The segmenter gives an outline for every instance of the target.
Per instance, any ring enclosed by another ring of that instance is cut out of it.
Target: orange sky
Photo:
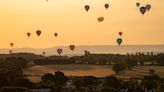
[[[164,0],[50,0],[47,3],[46,0],[0,0],[0,48],[10,48],[9,43],[11,42],[15,43],[16,48],[28,47],[35,48],[44,48],[57,46],[74,44],[77,45],[116,45],[116,39],[119,37],[117,32],[122,31],[123,33],[123,37],[124,41],[123,44],[135,45],[136,44],[164,44]],[[137,1],[140,1],[143,6],[148,3],[152,5],[152,9],[143,16],[139,11],[139,10],[135,5]],[[88,4],[92,7],[87,14],[84,8],[84,4]],[[43,31],[42,35],[39,37],[36,36],[35,32],[38,28]],[[97,18],[102,16],[106,19],[102,23],[98,23]],[[110,4],[109,10],[106,10],[104,7],[105,2]],[[31,32],[32,35],[29,39],[26,35],[27,32]],[[59,36],[56,38],[53,36],[54,32],[58,32]]]

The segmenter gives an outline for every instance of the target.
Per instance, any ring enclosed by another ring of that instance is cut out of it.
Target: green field
[[[32,75],[32,76],[28,78],[34,82],[36,82],[40,81],[40,76],[46,73],[54,73],[56,71],[61,71],[65,73],[65,75],[70,76],[88,76],[103,77],[115,74],[112,70],[112,66],[106,65],[39,65],[35,66],[28,68],[24,70],[24,74],[31,75]],[[132,70],[127,70],[124,72],[118,75],[115,76],[123,78],[138,77],[142,77],[149,74],[149,69],[154,69],[156,74],[160,75],[160,77],[164,78],[164,67],[160,66],[138,66]]]

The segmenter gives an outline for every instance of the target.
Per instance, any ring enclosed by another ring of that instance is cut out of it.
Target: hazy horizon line
[[[5,48],[0,48],[1,49],[47,49],[52,48],[63,47],[67,47],[70,45],[58,45],[60,46],[47,47],[43,48],[31,47],[16,47],[18,48],[11,47],[13,48],[9,47]],[[120,46],[161,46],[164,45],[164,44],[125,44],[123,45]],[[82,47],[83,46],[87,46],[85,47],[89,46],[87,47],[94,46],[118,46],[120,45],[74,45],[78,47],[81,46]]]

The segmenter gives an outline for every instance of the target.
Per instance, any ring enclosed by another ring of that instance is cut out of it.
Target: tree
[[[164,54],[160,55],[159,55],[156,60],[157,63],[161,65],[164,65]]]
[[[83,77],[82,80],[83,81],[82,85],[85,87],[88,87],[86,86],[97,84],[97,80],[96,77],[90,76],[85,76],[87,77]]]
[[[45,74],[41,77],[42,81],[47,82],[53,82],[55,77],[54,76],[54,75],[50,73],[46,73],[48,74]]]
[[[21,78],[17,80],[15,84],[17,85],[15,86],[23,87],[30,88],[34,85],[33,84],[29,79],[25,78]]]
[[[85,55],[85,56],[89,56],[90,54],[90,52],[86,50],[84,51]]]
[[[22,69],[17,67],[18,66],[14,66],[16,65],[11,62],[5,61],[1,61],[0,64],[0,86],[12,86],[16,85],[16,83],[18,79],[23,78],[23,70]]]
[[[1,89],[0,87],[0,92],[30,92],[30,89],[23,87],[2,87]]]
[[[127,63],[127,68],[130,70],[136,66],[137,65],[137,61],[134,59],[130,58],[126,58],[125,61],[126,65]]]
[[[158,87],[161,82],[161,80],[159,76],[157,75],[153,75],[149,76],[145,76],[142,80],[141,85],[144,87],[142,88],[153,89],[153,88],[156,89]]]
[[[74,83],[73,84],[75,85],[76,89],[80,89],[83,85],[82,84],[84,83],[82,78],[74,78]]]
[[[5,61],[6,62],[13,64],[15,67],[23,69],[27,67],[28,61],[23,58],[19,57],[20,58],[12,57],[8,57],[10,58],[6,58]]]
[[[159,86],[157,90],[157,92],[164,92],[164,85],[160,86]]]
[[[63,72],[58,71],[56,72],[55,73],[54,79],[55,85],[55,89],[53,89],[57,92],[61,92],[63,87],[65,86],[67,79],[67,78],[64,74]]]
[[[118,92],[117,89],[106,86],[104,86],[101,88],[101,92]]]
[[[119,88],[121,83],[120,82],[115,76],[109,76],[110,77],[106,77],[104,80],[103,85],[104,87],[108,87],[118,89]]]
[[[116,75],[117,74],[125,70],[125,64],[123,63],[117,63],[112,66],[112,70],[115,71]]]

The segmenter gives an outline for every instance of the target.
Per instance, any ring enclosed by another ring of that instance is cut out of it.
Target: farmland
[[[75,64],[71,65],[38,65],[25,69],[24,70],[24,74],[31,75],[30,77],[27,77],[34,82],[36,82],[40,81],[40,76],[46,73],[54,73],[56,71],[61,71],[65,73],[65,75],[70,76],[88,76],[103,77],[115,74],[113,70],[112,71],[112,66],[110,65],[82,65]],[[149,74],[149,69],[154,69],[156,74],[157,74],[161,77],[164,78],[164,67],[160,66],[138,66],[132,70],[127,70],[124,72],[117,75],[115,76],[123,78],[129,78],[134,77],[132,78],[138,77],[142,77]]]

